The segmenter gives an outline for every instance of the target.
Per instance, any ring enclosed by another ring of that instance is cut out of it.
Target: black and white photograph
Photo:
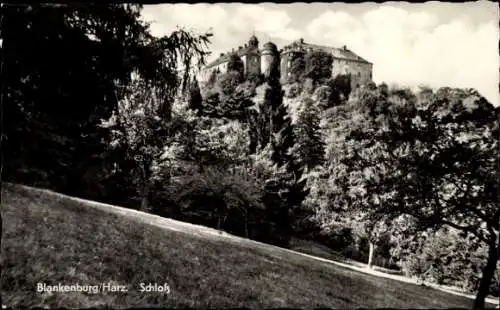
[[[3,309],[31,308],[110,309],[137,308],[244,309],[384,309],[499,309],[500,299],[500,14],[497,2],[483,0],[466,2],[302,2],[280,3],[61,2],[29,3],[6,2],[0,3],[1,201],[0,303]]]

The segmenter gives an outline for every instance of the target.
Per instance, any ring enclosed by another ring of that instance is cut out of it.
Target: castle
[[[215,60],[204,67],[198,75],[198,80],[202,83],[206,83],[212,75],[227,72],[227,65],[231,54],[234,53],[240,57],[244,65],[244,73],[248,75],[252,73],[268,75],[273,62],[277,60],[279,55],[280,62],[279,66],[282,83],[286,83],[287,79],[290,74],[291,59],[297,54],[302,54],[317,50],[321,50],[329,53],[333,56],[332,73],[332,77],[341,74],[351,74],[351,86],[353,90],[372,81],[372,72],[373,64],[362,58],[345,47],[341,48],[337,48],[306,43],[301,39],[295,41],[278,51],[277,46],[271,42],[266,43],[260,49],[258,39],[253,34],[247,43],[227,53],[223,53]]]

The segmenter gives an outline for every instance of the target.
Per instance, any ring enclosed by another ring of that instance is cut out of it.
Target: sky
[[[337,47],[345,45],[355,53],[373,63],[373,80],[377,83],[397,84],[413,87],[420,85],[474,88],[495,105],[500,105],[499,84],[500,80],[499,31],[499,9],[497,3],[483,0],[463,3],[428,2],[417,4],[398,2],[348,4],[344,3],[294,3],[284,4],[268,3],[254,4],[232,3],[206,4],[163,4],[145,5],[142,13],[143,19],[151,23],[152,34],[159,36],[169,34],[179,26],[200,33],[211,31],[213,35],[209,49],[213,54],[207,61],[215,59],[219,54],[244,45],[254,32],[261,44],[271,41],[280,47],[302,37],[306,42]]]

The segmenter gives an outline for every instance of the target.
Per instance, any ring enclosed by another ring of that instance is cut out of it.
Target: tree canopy
[[[476,92],[472,90],[443,88],[434,93],[420,94],[420,100],[408,89],[396,89],[387,94],[385,89],[366,90],[349,104],[349,118],[359,120],[351,125],[348,133],[344,136],[343,149],[340,165],[345,172],[334,177],[341,190],[337,193],[344,199],[343,208],[361,211],[371,222],[383,219],[393,219],[401,215],[408,215],[417,219],[421,229],[436,228],[446,225],[459,230],[464,235],[489,246],[488,256],[475,305],[476,309],[483,307],[498,259],[498,241],[500,213],[496,200],[498,189],[498,170],[494,153],[498,146],[499,109],[495,108]]]

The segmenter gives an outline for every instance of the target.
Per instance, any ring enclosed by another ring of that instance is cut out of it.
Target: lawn
[[[233,307],[247,307],[252,308],[283,307],[380,308],[384,307],[401,308],[471,308],[472,300],[422,286],[378,277],[317,260],[274,247],[202,229],[188,224],[184,226],[167,219],[163,220],[147,215],[128,215],[128,210],[118,209],[117,213],[111,213],[88,203],[52,194],[10,185],[4,186],[2,196],[3,233],[2,242],[2,303],[8,306],[49,307],[89,307],[110,306],[114,308],[148,306],[212,308]],[[37,283],[73,285],[97,285],[109,282],[127,287],[128,292],[102,292],[90,294],[80,292],[62,293],[40,293],[36,291]],[[148,282],[162,284],[167,282],[171,293],[139,292],[139,284]]]

